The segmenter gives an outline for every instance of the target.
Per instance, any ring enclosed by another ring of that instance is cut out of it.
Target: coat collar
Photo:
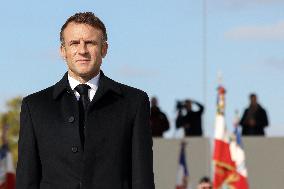
[[[100,71],[100,75],[98,88],[96,93],[94,97],[94,101],[96,101],[100,99],[105,94],[110,91],[117,93],[119,95],[123,94],[122,93],[121,89],[118,83],[116,82],[104,75],[103,71]],[[73,92],[69,84],[68,79],[68,73],[66,72],[61,80],[54,85],[53,98],[56,99],[64,92],[71,93]]]

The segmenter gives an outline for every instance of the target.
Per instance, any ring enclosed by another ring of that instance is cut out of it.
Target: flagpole
[[[205,106],[206,108],[207,102],[207,97],[206,99],[207,93],[207,0],[203,0],[203,33],[203,98]],[[206,119],[205,119],[206,121],[208,120]]]
[[[203,98],[204,106],[205,108],[209,107],[207,105],[207,0],[203,0],[202,9],[202,13],[203,19],[202,26],[203,44],[202,43],[203,57],[202,59],[203,63]],[[203,126],[204,132],[208,126],[207,109],[205,109],[203,117]],[[212,168],[209,164],[209,167],[207,167],[207,170],[210,170],[210,174],[212,172]],[[210,162],[211,157],[208,157],[208,162]],[[209,150],[210,152],[210,149]]]

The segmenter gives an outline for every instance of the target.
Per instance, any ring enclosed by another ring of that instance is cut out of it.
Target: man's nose
[[[80,43],[78,47],[78,53],[82,54],[86,54],[87,52],[87,46],[85,42],[84,41],[80,41]]]

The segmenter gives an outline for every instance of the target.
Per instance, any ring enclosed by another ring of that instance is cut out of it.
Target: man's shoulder
[[[262,113],[266,113],[265,107],[264,109],[259,103],[258,105],[258,111],[260,111]]]
[[[38,103],[39,102],[51,102],[49,101],[55,98],[66,88],[67,76],[67,71],[62,78],[59,81],[52,85],[46,88],[39,91],[33,93],[27,96],[22,100],[24,100],[28,102]]]
[[[148,96],[146,92],[140,89],[121,83],[117,83],[121,86],[120,87],[124,93],[127,93],[131,95],[147,96]]]
[[[113,84],[114,85],[118,86],[121,91],[123,96],[128,97],[138,97],[142,98],[140,97],[148,98],[148,96],[146,92],[140,89],[127,85],[123,83],[121,83],[117,81],[111,80],[113,79],[108,78]]]
[[[53,90],[54,88],[54,86],[54,85],[47,88],[41,90],[28,95],[23,98],[24,101],[30,103],[46,102],[50,100],[48,99],[52,99]]]

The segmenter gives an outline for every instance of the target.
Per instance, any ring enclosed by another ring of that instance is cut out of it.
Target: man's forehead
[[[72,22],[68,24],[63,33],[65,38],[74,38],[81,39],[79,38],[86,39],[94,39],[101,38],[103,34],[101,30],[90,25],[82,23],[78,23]]]

